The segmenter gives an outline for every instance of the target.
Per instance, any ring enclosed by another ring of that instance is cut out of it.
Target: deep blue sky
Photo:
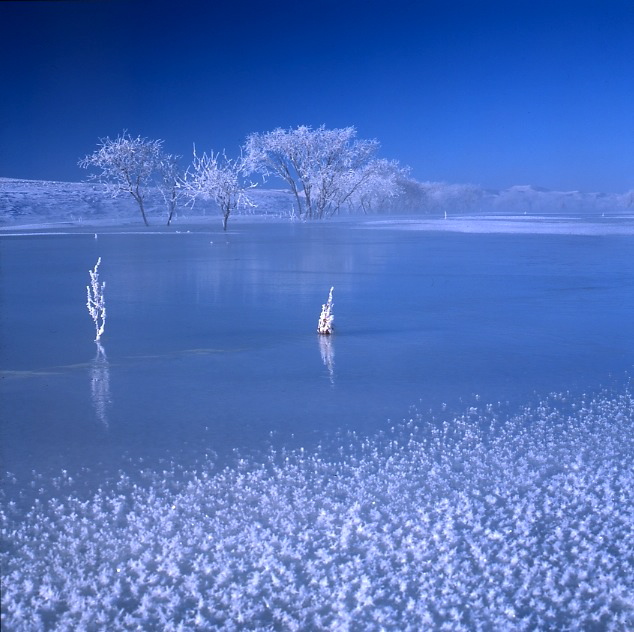
[[[298,125],[357,126],[359,137],[379,139],[383,156],[410,165],[416,179],[479,184],[490,189],[529,183],[560,190],[621,192],[634,188],[634,2],[630,0],[377,1],[371,0],[199,0],[97,0],[0,2],[0,176],[42,179],[81,180],[87,174],[76,166],[77,159],[93,150],[99,138],[129,130],[130,134],[164,139],[166,149],[189,158],[193,141],[200,150],[223,149],[235,154],[248,133]]]

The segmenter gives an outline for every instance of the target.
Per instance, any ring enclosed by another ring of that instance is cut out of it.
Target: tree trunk
[[[293,180],[287,180],[291,186],[291,188],[296,199],[297,205],[297,213],[299,218],[303,217],[302,216],[302,209],[301,200],[298,189],[297,188]]]
[[[130,193],[137,202],[139,206],[141,213],[145,226],[149,226],[145,212],[143,201],[143,197],[137,193],[133,192]]]
[[[168,215],[167,226],[170,226],[176,208],[177,202],[175,192],[173,189],[171,198],[168,203]]]
[[[313,219],[313,204],[311,196],[311,190],[309,186],[307,189],[306,184],[303,184],[303,189],[305,200],[305,213],[309,219]]]
[[[139,199],[139,204],[142,216],[145,226],[149,226],[149,225],[145,212],[142,198]]]

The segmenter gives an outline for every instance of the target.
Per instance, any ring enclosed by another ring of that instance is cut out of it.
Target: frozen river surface
[[[4,469],[14,472],[92,466],[118,469],[122,459],[198,456],[201,451],[225,455],[235,448],[247,452],[265,445],[310,445],[344,429],[370,434],[408,415],[408,408],[461,410],[476,396],[485,402],[526,403],[536,393],[591,390],[623,378],[634,362],[634,237],[628,235],[468,234],[399,230],[395,226],[240,224],[226,235],[215,232],[119,233],[11,236],[2,238],[1,340],[2,398],[2,458]],[[88,271],[101,256],[101,280],[106,281],[107,323],[102,342],[105,356],[98,356],[91,321],[84,305]],[[322,339],[314,332],[320,308],[334,285],[336,335]]]
[[[1,508],[2,630],[317,630],[634,630],[634,401],[628,376],[634,360],[634,238],[630,231],[585,229],[574,234],[539,224],[539,230],[501,234],[480,225],[478,233],[452,232],[418,224],[282,224],[242,222],[229,232],[155,232],[5,236],[1,238],[2,464],[4,471]],[[102,352],[92,340],[95,333],[84,305],[88,271],[101,256],[108,314]],[[316,335],[317,317],[330,287],[335,286],[336,333],[329,339]]]

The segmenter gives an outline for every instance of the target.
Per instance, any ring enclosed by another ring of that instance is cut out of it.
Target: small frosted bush
[[[331,287],[328,298],[327,303],[322,305],[322,310],[319,318],[317,332],[323,335],[329,335],[333,333],[333,323],[334,319],[333,310],[334,305],[333,300],[333,293],[334,287]]]
[[[106,312],[104,292],[105,288],[105,282],[99,283],[99,278],[98,269],[102,259],[99,257],[94,269],[89,271],[91,282],[87,289],[87,308],[92,319],[95,325],[96,335],[95,342],[99,341],[105,330]]]

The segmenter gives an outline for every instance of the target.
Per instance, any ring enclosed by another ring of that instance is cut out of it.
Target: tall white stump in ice
[[[95,325],[96,335],[95,342],[99,342],[105,328],[106,312],[104,293],[105,287],[105,282],[99,284],[99,276],[98,269],[102,259],[99,257],[94,269],[89,271],[91,283],[87,288],[87,308],[92,319]]]
[[[331,287],[328,298],[327,303],[322,305],[322,310],[319,318],[317,332],[322,335],[329,335],[333,333],[333,323],[334,319],[333,310],[334,305],[333,300],[333,293],[334,287]]]

